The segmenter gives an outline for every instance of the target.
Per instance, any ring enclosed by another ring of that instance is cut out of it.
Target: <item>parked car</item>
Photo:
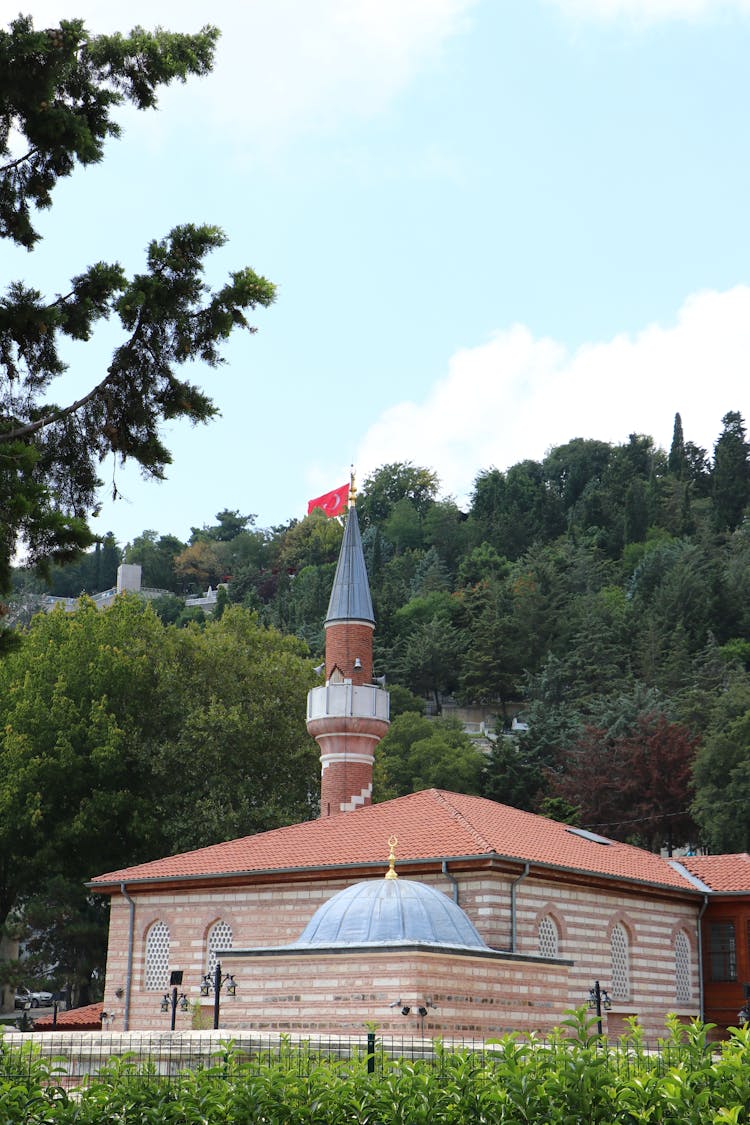
[[[34,1008],[51,1005],[53,1000],[53,994],[45,990],[32,990],[23,986],[16,989],[14,1007],[22,1009],[29,1007]]]

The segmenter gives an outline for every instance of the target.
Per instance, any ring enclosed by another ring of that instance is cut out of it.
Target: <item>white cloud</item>
[[[188,87],[192,113],[211,118],[212,129],[276,146],[301,135],[331,130],[342,122],[365,118],[383,111],[425,67],[433,63],[448,40],[466,28],[468,14],[478,0],[243,0],[215,0],[209,6],[199,0],[129,0],[128,6],[113,5],[110,0],[29,0],[23,11],[30,10],[38,28],[72,16],[83,18],[91,32],[124,31],[138,23],[148,28],[159,25],[175,30],[194,31],[210,21],[222,30],[215,69],[211,77]],[[179,93],[182,110],[187,113],[186,92]],[[171,101],[168,92],[159,99],[164,107]]]
[[[422,403],[402,402],[387,409],[365,434],[356,456],[360,479],[383,463],[406,460],[433,468],[441,478],[444,492],[465,499],[478,472],[493,466],[503,469],[523,459],[541,459],[549,448],[578,436],[622,443],[632,431],[651,434],[659,446],[669,449],[675,412],[681,413],[686,439],[712,450],[724,413],[739,409],[746,418],[750,361],[750,287],[739,286],[725,293],[703,292],[688,297],[672,326],[651,325],[638,333],[583,345],[571,353],[553,339],[537,339],[522,324],[497,333],[487,344],[457,352],[449,362],[448,371]]]
[[[733,12],[750,15],[750,0],[548,0],[572,18],[603,20],[627,19],[642,25],[655,23],[667,20],[682,20],[695,21]]]

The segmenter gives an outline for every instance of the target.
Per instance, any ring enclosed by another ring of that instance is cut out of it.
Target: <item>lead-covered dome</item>
[[[317,910],[294,946],[391,945],[395,943],[423,943],[454,947],[487,948],[485,943],[463,910],[440,891],[420,882],[399,878],[385,878],[359,882],[337,893]]]

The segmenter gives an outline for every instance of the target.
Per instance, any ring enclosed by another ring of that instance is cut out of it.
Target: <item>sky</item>
[[[467,505],[478,473],[533,458],[577,436],[624,443],[631,432],[646,433],[668,450],[678,410],[686,438],[711,452],[725,413],[738,409],[747,420],[750,349],[750,0],[218,0],[209,5],[190,0],[28,0],[21,8],[42,28],[78,16],[92,33],[156,26],[194,32],[209,20],[222,31],[213,74],[165,89],[156,112],[121,111],[122,138],[109,142],[102,164],[78,170],[56,188],[52,209],[41,216],[42,244],[32,253],[0,245],[0,274],[57,295],[89,263],[105,259],[138,271],[148,243],[182,222],[216,222],[229,239],[208,265],[207,278],[218,287],[229,271],[248,265],[278,285],[277,303],[251,318],[259,331],[231,339],[221,370],[197,368],[190,375],[211,394],[221,414],[207,426],[171,425],[165,435],[174,458],[165,482],[142,481],[136,469],[103,463],[102,512],[93,525],[125,544],[146,528],[185,539],[224,507],[255,515],[258,528],[304,516],[308,499],[344,483],[352,463],[360,480],[389,461],[409,461],[437,472],[443,494]],[[120,336],[113,330],[66,353],[70,368],[56,399],[64,402],[97,383]],[[112,480],[124,499],[110,500]]]

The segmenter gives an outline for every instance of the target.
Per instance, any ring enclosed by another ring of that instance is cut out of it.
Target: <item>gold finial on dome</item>
[[[356,502],[356,497],[357,491],[355,481],[355,473],[353,465],[350,468],[350,477],[349,496],[348,507],[354,507]]]
[[[399,878],[395,869],[395,864],[396,860],[395,855],[395,850],[398,843],[398,837],[392,834],[388,839],[389,852],[388,869],[385,875],[385,879],[394,879]]]

